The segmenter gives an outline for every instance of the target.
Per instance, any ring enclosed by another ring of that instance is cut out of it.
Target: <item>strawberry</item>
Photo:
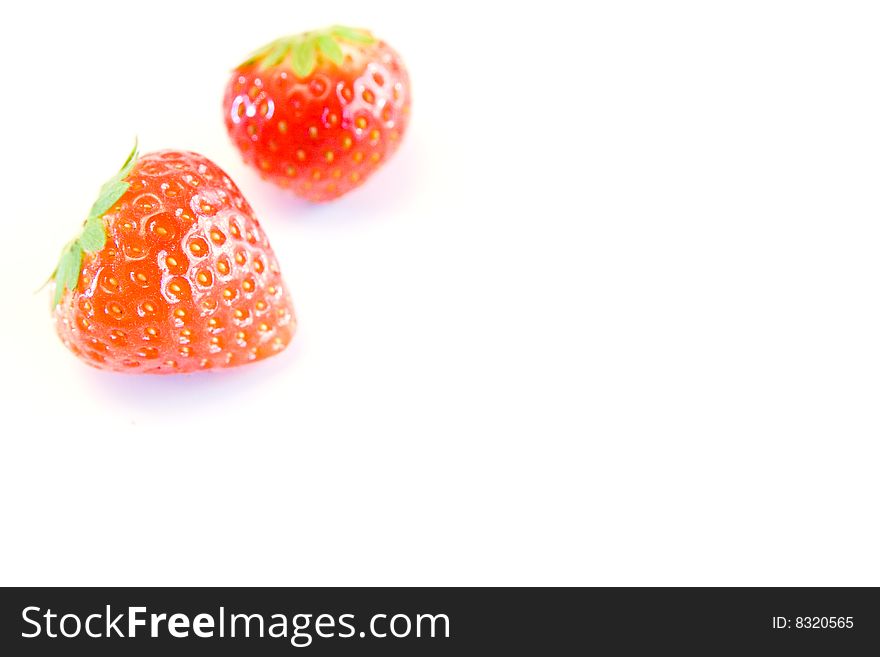
[[[374,38],[368,31],[336,26],[330,28],[278,39],[259,49],[233,72],[226,89],[224,100],[225,122],[230,136],[241,152],[245,161],[255,167],[263,177],[312,201],[331,200],[362,184],[397,148],[407,126],[410,103],[410,92],[408,75],[398,54],[385,43]]]
[[[55,274],[54,314],[57,330],[64,344],[87,363],[101,369],[129,372],[176,373],[238,365],[268,357],[284,349],[292,337],[296,324],[290,298],[281,278],[276,258],[247,201],[226,174],[207,158],[193,152],[163,151],[138,157],[134,149],[120,171],[103,186],[79,236],[65,246]]]

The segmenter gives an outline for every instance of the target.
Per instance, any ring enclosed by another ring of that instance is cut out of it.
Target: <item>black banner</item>
[[[204,588],[200,589],[138,588],[15,588],[0,590],[0,654],[7,655],[163,655],[363,655],[578,654],[598,650],[620,654],[716,654],[736,650],[744,654],[875,654],[880,646],[880,600],[877,589],[805,588],[676,588],[668,589],[430,588]]]

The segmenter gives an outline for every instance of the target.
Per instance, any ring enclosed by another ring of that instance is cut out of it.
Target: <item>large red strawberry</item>
[[[336,26],[330,28],[278,39],[258,50],[234,71],[227,86],[224,99],[225,121],[230,135],[247,162],[257,168],[263,177],[312,201],[331,200],[362,184],[397,148],[407,126],[410,103],[409,79],[400,57],[387,45],[364,30]]]
[[[273,355],[289,344],[296,324],[288,291],[282,281],[276,258],[247,201],[226,174],[207,158],[192,152],[164,151],[138,157],[134,149],[120,172],[104,185],[78,237],[65,246],[55,274],[54,314],[59,335],[66,346],[89,364],[102,369],[130,372],[175,373],[239,365]]]

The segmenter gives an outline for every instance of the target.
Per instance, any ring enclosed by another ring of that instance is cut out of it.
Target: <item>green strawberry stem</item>
[[[317,57],[319,53],[338,66],[343,63],[344,56],[339,44],[340,40],[362,44],[372,44],[377,40],[366,30],[337,25],[321,30],[308,32],[276,39],[253,52],[238,68],[259,64],[262,69],[282,64],[288,57],[294,72],[299,78],[305,78],[313,72],[317,64]]]
[[[78,283],[81,272],[83,254],[97,252],[104,248],[106,241],[106,234],[103,218],[129,188],[130,184],[124,180],[131,172],[138,157],[137,148],[138,144],[136,139],[133,148],[117,174],[103,184],[98,197],[92,206],[79,235],[66,244],[62,251],[56,268],[47,281],[54,280],[56,284],[52,307],[57,306],[63,296],[65,289],[74,290]]]

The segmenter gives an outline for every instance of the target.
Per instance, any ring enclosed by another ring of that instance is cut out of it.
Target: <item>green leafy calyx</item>
[[[103,219],[105,215],[129,188],[130,183],[125,180],[132,170],[137,159],[137,140],[118,173],[109,180],[105,182],[84,223],[81,233],[63,248],[57,267],[50,278],[56,282],[53,307],[57,305],[63,296],[65,289],[74,290],[78,283],[81,270],[83,254],[97,252],[104,248],[107,238]]]
[[[326,29],[280,38],[264,46],[256,51],[237,68],[241,68],[255,64],[265,68],[279,65],[288,61],[298,78],[306,78],[313,72],[317,65],[319,54],[339,67],[345,58],[339,42],[349,42],[359,44],[372,44],[377,40],[366,30],[336,25]]]

